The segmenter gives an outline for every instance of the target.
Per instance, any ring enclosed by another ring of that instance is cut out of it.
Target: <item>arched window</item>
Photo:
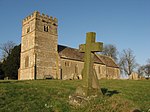
[[[69,61],[65,61],[65,65],[66,67],[70,67],[70,62]]]
[[[29,56],[26,56],[25,59],[25,68],[29,67]]]

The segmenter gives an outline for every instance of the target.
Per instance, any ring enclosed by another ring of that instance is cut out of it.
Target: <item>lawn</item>
[[[59,80],[35,80],[31,81],[0,81],[0,112],[130,112],[131,110],[138,109],[142,111],[143,112],[148,112],[149,109],[150,111],[150,80],[136,80],[138,81],[130,80],[101,80],[99,81],[102,91],[103,89],[104,95],[94,99],[89,102],[88,101],[86,106],[80,107],[76,107],[69,105],[69,95],[73,94],[75,91],[77,86],[82,84],[82,80],[65,80],[67,81]]]

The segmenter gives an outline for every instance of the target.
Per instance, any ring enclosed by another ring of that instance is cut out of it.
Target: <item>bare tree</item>
[[[140,76],[144,76],[145,72],[145,66],[143,65],[144,66],[139,66],[137,71]]]
[[[145,73],[146,77],[147,75],[149,79],[150,75],[150,58],[149,60],[148,58],[147,63],[145,66],[145,70],[144,68]]]
[[[7,41],[6,43],[0,44],[0,48],[2,51],[2,58],[4,59],[8,57],[11,53],[13,48],[14,48],[15,44],[15,43],[11,41]]]
[[[116,62],[118,60],[117,56],[118,52],[116,46],[111,44],[106,44],[103,49],[102,54],[108,56],[112,57]]]
[[[145,67],[145,75],[148,76],[149,79],[150,75],[150,64],[147,64]]]
[[[147,62],[147,64],[143,65],[138,68],[138,74],[142,76],[147,76],[149,79],[150,75],[150,59],[148,59]]]
[[[137,64],[135,60],[135,56],[133,55],[133,51],[130,49],[126,49],[128,50],[123,50],[123,51],[120,57],[120,61],[119,64],[122,71],[129,76],[131,75],[131,74],[137,66]]]

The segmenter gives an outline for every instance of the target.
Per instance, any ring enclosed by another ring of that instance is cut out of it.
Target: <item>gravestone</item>
[[[139,74],[135,72],[132,72],[130,76],[129,75],[129,79],[134,80],[138,80],[139,78]]]
[[[94,61],[93,63],[94,58],[94,54],[95,52],[99,52],[102,51],[103,45],[103,43],[99,42],[95,42],[95,39],[96,33],[92,32],[88,32],[86,35],[86,42],[85,44],[81,44],[79,47],[80,52],[83,52],[84,54],[84,67],[82,73],[82,85],[81,85],[78,87],[77,88],[74,96],[69,96],[70,98],[70,103],[74,105],[80,105],[84,103],[84,102],[88,102],[90,99],[90,98],[94,96],[94,97],[99,95],[102,94],[100,88],[98,81],[97,75],[95,71],[95,69],[93,69],[93,67]]]

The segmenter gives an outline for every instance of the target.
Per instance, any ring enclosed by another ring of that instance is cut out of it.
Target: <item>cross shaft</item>
[[[80,52],[84,52],[85,53],[84,56],[84,68],[82,73],[83,79],[83,85],[84,83],[83,87],[84,85],[86,89],[87,87],[87,91],[91,89],[92,89],[92,81],[93,73],[94,69],[93,71],[93,66],[94,52],[97,52],[102,51],[103,43],[99,42],[95,42],[95,39],[96,33],[92,32],[88,32],[86,35],[86,42],[85,44],[81,44],[79,47]],[[98,85],[97,86],[98,88]]]

